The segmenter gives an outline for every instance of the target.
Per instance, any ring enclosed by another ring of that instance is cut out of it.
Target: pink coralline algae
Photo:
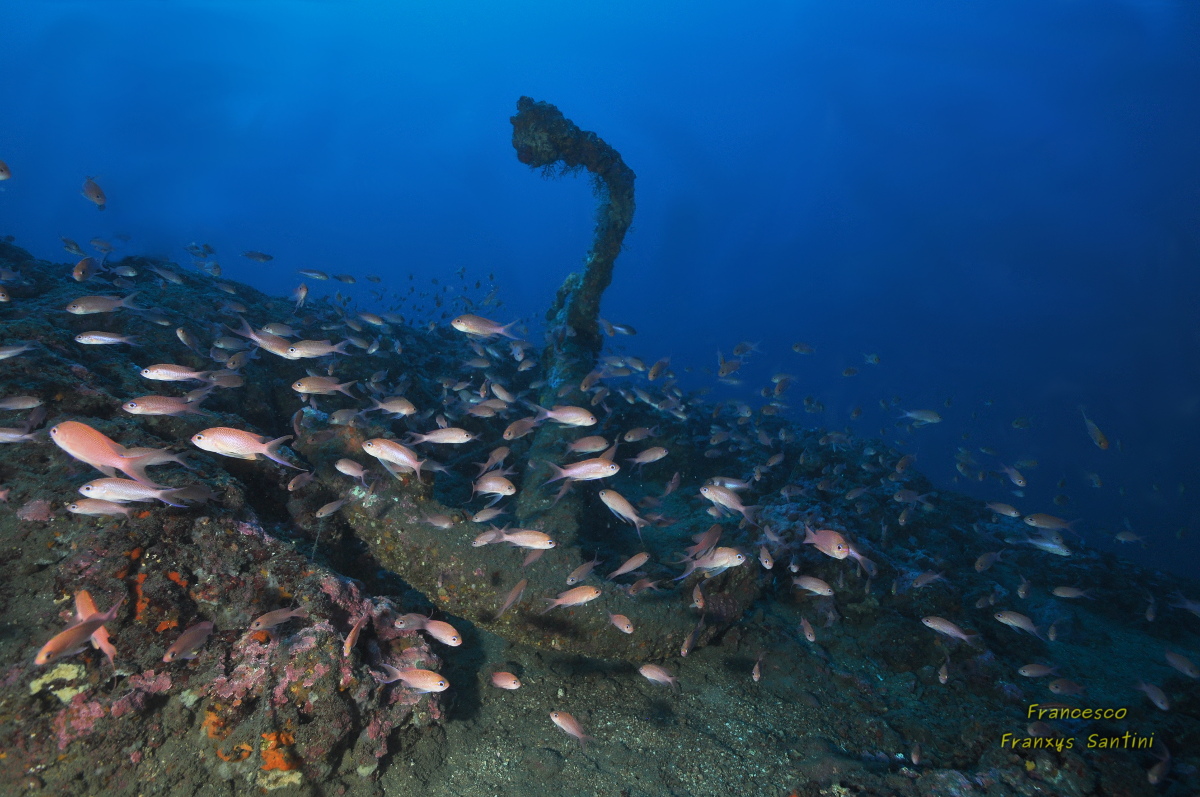
[[[298,683],[306,689],[311,689],[319,678],[330,671],[329,665],[322,663],[317,663],[312,666],[311,672],[304,666],[289,662],[285,667],[283,676],[273,691],[274,705],[281,706],[288,702],[287,691],[293,685]],[[303,708],[311,709],[311,704]]]
[[[150,694],[157,694],[169,691],[172,685],[171,676],[166,672],[156,673],[152,670],[148,670],[139,675],[136,674],[130,677],[129,682],[132,687]]]
[[[256,522],[251,523],[249,522],[240,521],[235,524],[237,529],[241,535],[255,537],[260,539],[266,536],[264,531],[260,525]]]
[[[0,687],[9,687],[18,681],[21,680],[25,673],[25,668],[21,666],[12,666],[0,681]]]
[[[71,703],[57,714],[53,722],[53,726],[57,737],[59,749],[63,750],[73,741],[91,733],[97,720],[105,716],[106,710],[104,706],[98,702],[87,702],[85,696],[81,694],[72,699]]]
[[[36,499],[28,502],[19,508],[16,513],[19,520],[27,521],[47,522],[53,520],[55,516],[51,504],[48,500],[40,499]]]
[[[264,644],[248,638],[242,649],[242,659],[229,676],[218,676],[209,686],[209,694],[223,700],[241,699],[251,694],[261,694],[268,674],[271,655],[278,646],[278,642],[274,640]]]
[[[288,648],[288,653],[291,656],[314,649],[317,645],[317,641],[315,631],[324,631],[332,634],[332,628],[325,620],[310,627],[300,634],[299,639]]]
[[[381,712],[369,724],[366,730],[367,737],[378,743],[374,754],[378,759],[387,753],[387,738],[396,725],[395,719]]]
[[[239,533],[245,536],[253,537],[262,542],[267,543],[277,542],[274,538],[267,534],[257,516],[251,511],[247,520],[240,520],[235,523],[235,527]]]
[[[373,605],[369,599],[364,599],[357,584],[347,579],[341,578],[334,574],[327,574],[321,578],[319,585],[320,590],[330,598],[337,606],[353,616],[359,616],[363,611],[372,609]]]
[[[416,703],[423,696],[410,690],[393,687],[392,698],[388,706],[375,711],[364,732],[365,737],[375,743],[373,753],[374,757],[381,758],[388,752],[388,738],[393,730],[409,721],[412,711],[410,706]],[[436,711],[431,700],[430,705],[431,715]],[[402,696],[396,700],[397,695]]]
[[[116,719],[132,712],[137,713],[141,712],[145,707],[146,701],[146,693],[135,689],[112,703],[110,711],[112,717]]]
[[[129,685],[133,687],[132,691],[117,700],[112,704],[110,712],[113,718],[118,718],[130,712],[140,712],[145,708],[146,700],[146,695],[163,693],[170,690],[172,683],[170,675],[165,672],[156,674],[153,670],[147,670],[144,674],[130,676]]]

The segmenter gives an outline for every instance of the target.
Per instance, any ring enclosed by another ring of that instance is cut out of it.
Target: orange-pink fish
[[[368,611],[363,613],[353,625],[348,633],[343,645],[343,657],[349,657],[352,650],[356,645],[362,629],[367,621],[371,616],[371,612]]]
[[[420,693],[441,692],[447,690],[450,684],[447,679],[435,672],[418,668],[399,669],[387,664],[380,664],[387,674],[386,678],[376,678],[382,683],[388,683],[399,681],[409,688]]]
[[[979,637],[979,634],[968,634],[953,622],[937,616],[928,616],[923,618],[921,622],[927,627],[937,632],[950,637],[964,641],[970,644],[975,644]]]
[[[98,210],[104,210],[106,206],[106,196],[104,192],[91,176],[85,178],[81,194],[91,202],[96,205]]]
[[[615,490],[609,489],[599,490],[598,496],[614,515],[620,519],[635,526],[640,540],[641,540],[641,529],[645,526],[649,525],[649,521],[639,515],[635,507]]]
[[[105,612],[92,614],[86,619],[76,623],[53,637],[41,648],[35,658],[35,664],[44,665],[82,651],[98,629],[102,628],[104,624],[113,620],[124,601],[123,597]]]
[[[522,684],[518,677],[511,672],[503,671],[497,671],[492,674],[490,678],[491,682],[495,687],[507,690],[515,690],[520,688]]]
[[[98,610],[88,591],[82,590],[75,594],[76,622],[81,622],[97,614]],[[101,625],[91,636],[91,641],[94,647],[102,651],[111,665],[116,666],[114,661],[116,651],[110,640],[108,631]]]
[[[634,631],[634,626],[627,616],[619,614],[608,613],[609,619],[613,626],[625,634],[632,634]]]
[[[836,531],[827,529],[814,530],[806,526],[804,544],[812,544],[822,553],[836,559],[844,559],[850,555],[850,547],[843,535]]]
[[[595,738],[587,735],[581,725],[571,714],[563,711],[552,711],[549,716],[555,724],[566,733],[579,741],[582,749],[586,752],[586,742]]]
[[[553,599],[544,599],[550,603],[540,614],[544,614],[555,608],[562,606],[568,607],[581,605],[596,599],[601,596],[601,590],[594,586],[584,585],[563,592]]]
[[[672,675],[664,668],[659,665],[653,664],[643,664],[639,669],[639,673],[648,680],[654,683],[678,688],[678,678]]]
[[[620,466],[608,459],[602,457],[585,460],[562,467],[548,462],[555,475],[546,481],[546,484],[563,479],[577,481],[596,480],[606,478],[616,474],[620,470]]]
[[[597,424],[597,419],[590,411],[578,407],[558,405],[548,410],[541,407],[537,407],[536,421],[551,420],[564,425],[580,427],[591,426]]]
[[[254,460],[260,455],[287,467],[298,469],[279,454],[279,449],[288,441],[292,439],[292,434],[268,441],[265,437],[241,430],[225,427],[213,427],[197,433],[191,437],[191,442],[199,448],[219,455],[248,460]]]
[[[610,580],[618,576],[629,573],[639,568],[649,560],[649,553],[643,552],[631,557],[615,570],[609,573],[606,578]]]
[[[249,628],[253,631],[269,630],[294,618],[301,619],[308,619],[309,613],[305,607],[280,609],[268,612],[258,617],[251,624]]]
[[[465,334],[477,337],[488,337],[499,335],[513,339],[517,338],[509,331],[517,322],[512,322],[506,325],[502,325],[476,315],[465,314],[454,318],[451,322],[452,328]]]
[[[167,650],[163,657],[163,662],[170,663],[178,659],[194,659],[213,631],[214,625],[209,621],[202,621],[186,629]]]
[[[94,428],[77,421],[63,421],[50,429],[51,440],[70,456],[95,468],[110,478],[120,471],[139,483],[156,488],[164,488],[148,478],[144,471],[154,454],[130,457],[125,448]]]

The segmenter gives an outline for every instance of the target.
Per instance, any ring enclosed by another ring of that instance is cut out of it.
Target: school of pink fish
[[[539,403],[533,398],[548,386],[539,375],[537,347],[522,338],[522,325],[463,312],[448,322],[471,352],[460,372],[441,376],[442,402],[435,406],[405,397],[406,380],[378,370],[368,381],[337,376],[341,360],[382,355],[402,360],[398,330],[407,322],[397,314],[344,310],[339,323],[313,328],[300,313],[311,298],[306,282],[297,287],[293,314],[249,323],[234,284],[220,283],[230,323],[210,340],[180,325],[177,351],[140,352],[147,395],[126,397],[120,410],[134,420],[162,415],[193,419],[199,429],[175,442],[207,455],[297,471],[287,489],[301,490],[319,463],[303,463],[286,445],[301,434],[301,420],[331,400],[348,405],[327,413],[331,424],[355,424],[372,412],[407,429],[405,434],[364,439],[359,459],[341,458],[333,465],[349,480],[344,496],[314,511],[322,519],[370,498],[379,479],[467,479],[472,520],[484,524],[507,513],[521,491],[543,491],[557,500],[569,490],[592,494],[644,548],[646,537],[675,523],[660,509],[667,496],[682,490],[711,516],[712,526],[669,561],[655,561],[649,548],[606,566],[604,577],[593,572],[600,559],[562,570],[563,592],[526,597],[524,580],[498,604],[499,614],[532,597],[542,615],[571,610],[604,612],[614,633],[635,637],[640,629],[629,617],[590,605],[613,591],[671,590],[696,613],[696,631],[682,643],[680,657],[687,656],[698,639],[721,575],[734,568],[758,567],[767,579],[783,571],[793,599],[825,618],[825,628],[837,622],[836,597],[856,577],[869,593],[889,537],[938,509],[938,494],[908,488],[914,457],[864,445],[854,471],[843,464],[823,466],[811,485],[788,480],[768,494],[760,486],[789,467],[813,465],[823,451],[839,452],[854,444],[848,432],[826,431],[815,451],[787,452],[797,432],[779,421],[793,377],[780,373],[760,393],[766,401],[757,408],[737,399],[706,406],[683,391],[666,356],[651,363],[630,355],[605,355],[579,384],[563,385],[559,397],[588,397],[585,403]],[[179,451],[138,447],[133,434],[114,439],[91,424],[71,418],[52,418],[46,435],[61,454],[96,471],[75,496],[58,496],[73,515],[129,517],[132,502],[186,510],[216,499],[212,487],[199,480],[177,486],[158,483],[164,468],[191,468]],[[1096,599],[1088,583],[1036,583],[1008,572],[975,604],[1029,648],[1030,661],[1015,672],[1026,680],[1055,677],[1056,622],[1040,623],[1018,610],[1036,589],[1060,605]],[[258,357],[293,362],[296,414],[291,425],[265,433],[209,423],[204,403],[218,391],[238,391]],[[1022,512],[999,493],[985,507],[993,550],[978,550],[975,574],[1005,570],[1020,552],[1066,558],[1075,555],[1076,523],[1045,512]],[[95,647],[112,662],[120,657],[120,599],[102,611],[86,591],[78,591],[71,624],[34,633],[34,664],[47,665]],[[64,240],[67,250],[83,257],[61,279],[94,286],[98,293],[79,296],[60,309],[71,315],[111,318],[156,312],[138,301],[135,269],[86,256],[76,242]],[[694,421],[711,412],[704,459],[756,460],[742,472],[724,474],[678,458],[660,426]],[[527,550],[526,564],[558,553],[554,530],[493,525],[457,545]],[[549,425],[571,438],[540,484],[529,483],[510,446]],[[0,410],[30,412],[23,425],[0,429],[0,443],[35,444],[47,413],[42,397],[4,395]],[[941,569],[933,557],[927,570],[893,567],[892,594],[957,589],[960,574]],[[960,450],[955,461],[963,479],[1007,481],[1019,499],[1030,463],[979,465],[971,452]],[[423,695],[455,688],[444,675],[424,669],[402,669],[380,662],[376,680]],[[204,654],[215,623],[205,618],[179,631],[162,661],[182,666]],[[426,636],[448,649],[465,645],[459,629],[445,620],[409,612],[395,621],[396,629]],[[930,615],[920,621],[933,634],[975,648],[986,638],[961,618]],[[269,611],[251,622],[247,630],[275,634],[285,624],[311,621],[307,607],[292,605]],[[742,343],[717,356],[716,381],[727,384],[758,351],[757,344]],[[74,336],[85,358],[90,347],[137,346],[136,335],[95,329]],[[550,713],[551,723],[585,747],[595,739],[575,716],[560,708]],[[608,422],[618,401],[660,419],[658,425],[620,427]],[[938,410],[895,408],[909,432],[945,422]],[[1148,676],[1128,685],[1163,712],[1173,710],[1169,696]],[[681,683],[662,662],[637,662],[637,672],[652,683],[678,689]],[[1200,677],[1194,661],[1179,650],[1163,649],[1164,664],[1192,680]],[[1086,694],[1086,672],[1075,674],[1084,684],[1059,677],[1046,687],[1060,697]],[[186,285],[189,272],[164,262],[153,269],[164,287]],[[210,247],[192,244],[196,267],[209,277],[220,276]],[[853,518],[883,506],[892,520],[869,534]],[[1082,407],[1083,429],[1098,450],[1109,450],[1109,440]],[[0,359],[38,357],[36,343],[0,345]],[[767,508],[811,502],[801,521],[788,523]],[[495,670],[488,678],[497,689],[519,690],[522,680],[511,672]],[[352,655],[364,627],[364,616],[345,628],[344,656]],[[804,570],[828,559],[840,563],[835,583]],[[488,447],[485,462],[467,463],[454,452],[469,444]],[[109,199],[90,176],[81,192],[102,211]],[[794,633],[814,645],[821,636],[806,615]],[[1200,618],[1200,602],[1176,595],[1170,605]],[[611,485],[618,474],[634,479],[638,493],[624,495]],[[1155,621],[1158,599],[1147,590],[1145,620]],[[601,322],[609,336],[632,334],[630,326]],[[208,357],[213,366],[199,369],[172,361]],[[756,682],[763,676],[763,655],[746,674]],[[274,258],[250,249],[243,256],[260,264]],[[428,516],[431,526],[450,528],[450,518]],[[330,278],[309,268],[301,273],[310,282]],[[1116,541],[1143,542],[1129,528]],[[944,664],[938,678],[945,684],[954,672]],[[797,342],[792,350],[803,355],[812,348]],[[866,355],[866,365],[879,366],[878,355]],[[0,179],[9,179],[9,169],[0,161]],[[820,507],[837,500],[837,513]],[[352,285],[353,275],[333,277]]]

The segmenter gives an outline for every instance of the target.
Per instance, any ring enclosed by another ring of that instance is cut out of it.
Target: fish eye
[[[439,680],[436,684],[440,687],[444,687],[447,686],[447,682],[443,680]]]

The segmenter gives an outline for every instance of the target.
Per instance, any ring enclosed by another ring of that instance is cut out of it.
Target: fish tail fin
[[[531,409],[535,409],[536,415],[534,423],[539,424],[550,416],[549,410],[536,404],[530,404]]]
[[[104,623],[110,622],[115,620],[117,613],[125,601],[124,595],[106,611],[98,615],[102,618]]]
[[[154,454],[145,454],[140,456],[124,458],[122,464],[115,468],[141,484],[156,489],[169,489],[162,485],[158,484],[148,477],[145,470],[148,465],[148,461]]]
[[[697,569],[694,561],[689,561],[688,567],[684,573],[680,576],[671,580],[675,581],[679,581],[684,579],[691,574]]]
[[[545,485],[566,478],[567,474],[565,470],[557,465],[551,462],[543,460],[544,464],[551,468],[554,475],[543,484]]]
[[[135,291],[134,292],[123,298],[119,304],[120,307],[132,310],[139,310],[144,309],[133,304],[133,300],[139,292]]]
[[[634,523],[639,539],[639,543],[644,543],[642,532],[642,528],[650,525],[650,522],[639,516],[635,515]]]
[[[331,353],[335,353],[345,355],[349,354],[345,347],[350,345],[350,340],[345,340],[334,346],[331,350]]]
[[[509,329],[517,324],[519,320],[502,326],[497,330],[497,334],[501,335],[510,339],[516,340],[517,336],[511,333]]]
[[[269,459],[287,467],[301,470],[303,469],[293,465],[281,456],[280,457],[279,451],[285,443],[293,438],[292,434],[275,439],[266,443],[261,453]]]
[[[309,614],[308,609],[304,607],[300,607],[294,611],[293,616],[299,619],[309,619]]]
[[[254,336],[254,332],[244,317],[239,316],[240,327],[236,330],[231,327],[226,326],[233,333],[246,338],[253,340]]]
[[[187,460],[184,451],[173,455],[169,460],[170,461],[180,465],[186,469],[195,471],[195,467]],[[210,415],[213,413],[205,413]]]
[[[338,391],[352,398],[357,398],[349,391],[356,383],[357,385],[358,379],[350,382],[342,384],[337,387]]]
[[[547,601],[551,604],[539,613],[539,615],[543,615],[547,613],[554,608],[559,605],[558,600],[556,599],[542,598]]]
[[[186,504],[178,503],[173,499],[178,497],[178,495],[183,488],[174,488],[161,491],[157,497],[161,501],[169,506],[180,508],[186,507]]]

